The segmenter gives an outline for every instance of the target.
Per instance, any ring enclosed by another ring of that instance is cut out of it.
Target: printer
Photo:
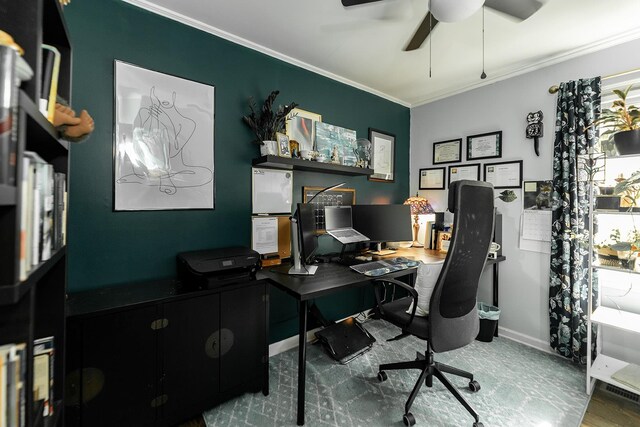
[[[230,284],[255,280],[256,273],[260,268],[260,256],[258,252],[245,247],[231,247],[178,253],[177,258],[177,267],[178,277],[187,289],[211,289]]]

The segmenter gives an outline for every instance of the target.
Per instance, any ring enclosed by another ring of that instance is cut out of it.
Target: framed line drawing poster
[[[369,139],[372,144],[372,152],[371,167],[375,172],[371,175],[367,178],[373,181],[394,182],[395,178],[395,136],[381,131],[369,128]]]
[[[150,70],[116,60],[115,64],[114,161],[114,211],[125,211],[191,209],[214,209],[214,111],[215,102],[213,86]]]

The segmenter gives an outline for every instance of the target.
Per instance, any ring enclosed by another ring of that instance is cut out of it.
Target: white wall
[[[548,88],[561,82],[600,75],[604,76],[640,67],[640,39],[628,43],[577,58],[412,109],[411,114],[410,188],[413,195],[418,188],[418,169],[432,166],[432,143],[439,141],[463,137],[463,159],[466,145],[466,136],[499,130],[503,132],[503,148],[502,159],[492,159],[485,162],[524,159],[524,180],[552,179],[552,167],[556,96],[548,93]],[[503,215],[503,252],[508,260],[500,265],[500,326],[507,329],[506,334],[548,350],[549,335],[548,300],[549,255],[518,249],[519,222],[522,211],[522,190],[515,190],[519,199],[508,205],[496,199],[496,204]],[[541,109],[544,115],[544,136],[540,142],[540,157],[535,156],[532,140],[525,139],[526,114]],[[437,211],[446,210],[446,191],[420,191],[421,195],[429,199]],[[480,299],[490,302],[490,285],[486,276],[480,290]],[[487,64],[487,73],[491,76],[491,64]]]

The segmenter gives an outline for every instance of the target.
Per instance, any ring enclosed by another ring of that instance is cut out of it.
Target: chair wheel
[[[403,421],[404,425],[408,427],[412,426],[416,424],[416,421],[413,415],[410,412],[403,415]]]
[[[387,375],[385,371],[379,371],[377,375],[379,382],[383,382],[387,380],[388,379]]]
[[[469,388],[472,392],[476,392],[480,390],[481,388],[480,384],[476,381],[474,380],[470,382],[469,383]],[[482,424],[480,423],[479,427],[482,427]],[[474,423],[474,427],[476,427],[475,425]]]
[[[481,422],[474,422],[473,425],[473,427],[484,427],[483,423]]]

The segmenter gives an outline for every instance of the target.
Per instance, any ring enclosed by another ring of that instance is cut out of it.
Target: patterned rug
[[[453,385],[459,389],[478,413],[484,426],[533,426],[537,427],[578,426],[588,401],[585,391],[585,369],[560,358],[498,336],[490,343],[476,341],[462,349],[436,355],[435,360],[474,373],[474,377],[481,385],[481,390],[475,394],[467,389],[468,381],[460,377],[448,376]],[[375,320],[366,323],[365,327],[377,340],[372,350],[358,357],[347,365],[341,365],[326,355],[320,345],[309,345],[307,353],[306,426],[401,426],[405,402],[418,376],[420,371],[388,371],[388,381],[381,383],[376,378],[379,363],[413,360],[417,351],[425,351],[425,343],[412,337],[392,342],[384,341],[398,334],[399,330],[383,321]],[[270,358],[270,395],[265,397],[260,393],[243,395],[208,411],[204,415],[207,426],[296,426],[297,366],[297,348]],[[423,387],[411,409],[418,425],[444,427],[471,426],[474,420],[435,377],[432,388]]]

